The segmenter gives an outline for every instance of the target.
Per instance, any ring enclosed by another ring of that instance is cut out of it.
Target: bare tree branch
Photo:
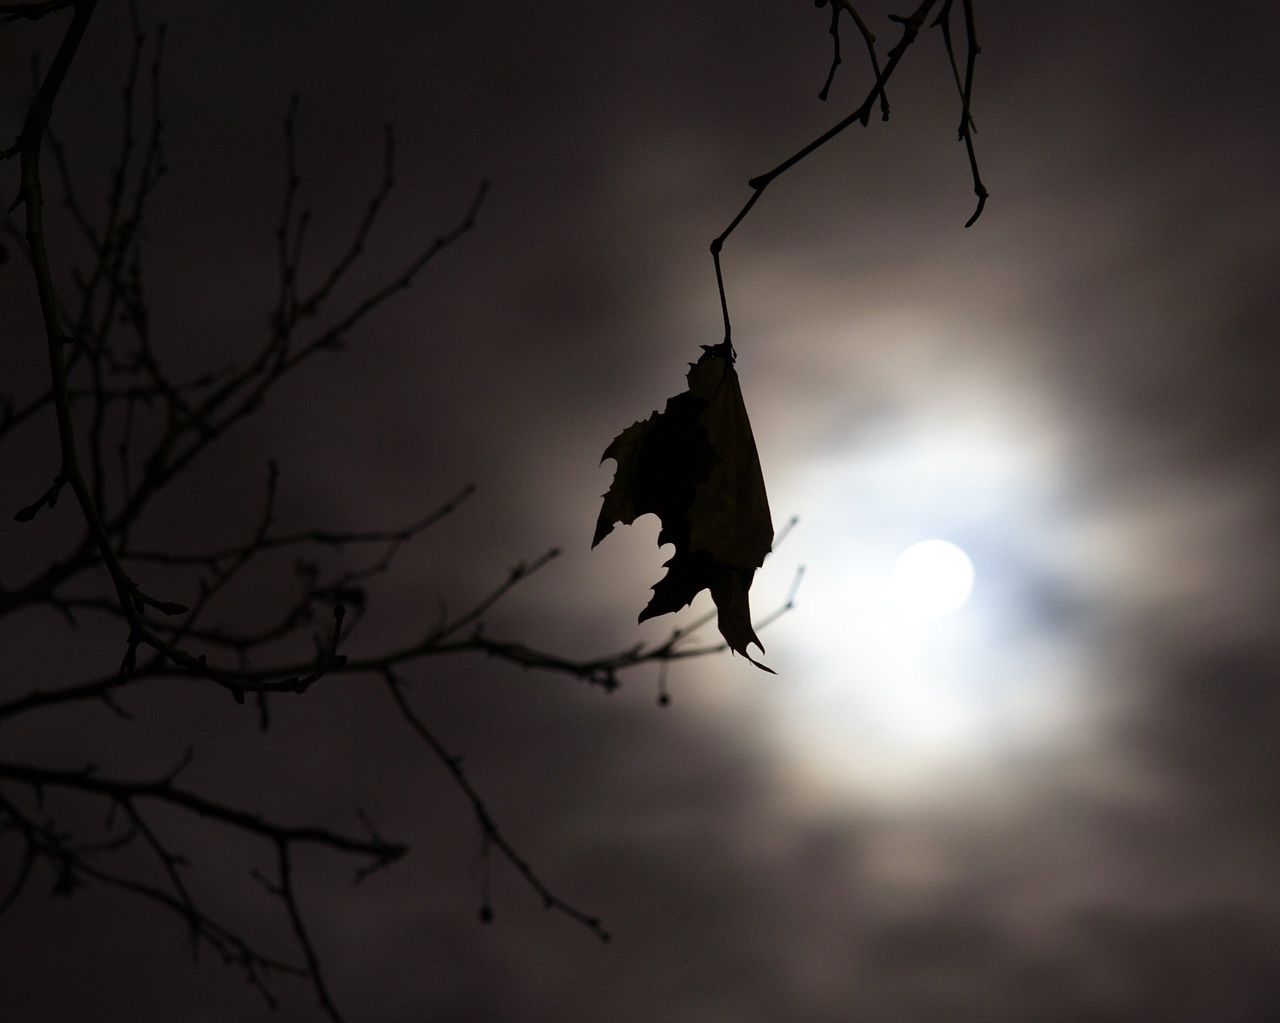
[[[82,0],[35,0],[29,3],[10,3],[0,4],[0,20],[11,21],[22,19],[36,20],[65,9],[79,5]]]
[[[540,897],[545,907],[562,913],[588,929],[604,942],[610,941],[610,935],[598,918],[582,911],[556,894],[542,879],[529,863],[516,849],[500,829],[484,800],[465,773],[462,758],[449,752],[411,707],[403,691],[403,682],[389,669],[384,672],[384,681],[400,713],[453,779],[471,804],[474,816],[486,846],[492,845],[516,870],[529,887]],[[493,913],[487,894],[481,910],[481,917],[486,923],[493,919]]]
[[[274,288],[265,329],[223,365],[195,369],[171,360],[152,318],[144,252],[151,201],[167,174],[160,86],[166,30],[146,31],[130,1],[119,135],[109,156],[96,155],[109,172],[100,190],[78,180],[75,155],[53,129],[53,113],[97,6],[94,0],[0,3],[0,21],[34,21],[66,11],[71,14],[50,66],[38,80],[17,140],[0,158],[17,158],[21,185],[2,234],[25,258],[42,323],[49,378],[27,392],[0,395],[0,443],[41,438],[33,426],[56,423],[58,463],[41,493],[28,495],[15,517],[38,530],[68,486],[80,513],[71,542],[29,577],[0,586],[0,616],[51,610],[72,629],[97,622],[125,640],[119,670],[93,652],[74,675],[5,680],[0,724],[32,721],[27,716],[101,703],[113,728],[142,710],[155,685],[222,688],[242,704],[252,694],[260,726],[269,729],[273,700],[304,694],[324,680],[362,698],[371,683],[386,688],[398,718],[466,799],[485,851],[486,881],[481,920],[494,918],[487,881],[491,854],[551,909],[606,942],[610,931],[535,870],[451,748],[409,698],[410,678],[438,657],[481,657],[614,691],[625,673],[653,667],[663,704],[673,663],[720,654],[727,646],[698,638],[715,612],[674,629],[663,639],[591,656],[549,649],[527,638],[492,636],[488,624],[506,597],[554,564],[558,549],[518,563],[469,604],[441,601],[437,616],[397,642],[357,645],[379,582],[406,548],[460,508],[476,490],[470,484],[405,525],[336,529],[279,524],[281,473],[270,460],[264,485],[243,487],[244,528],[232,541],[196,536],[180,545],[155,540],[162,499],[198,473],[202,459],[270,400],[290,373],[317,355],[343,350],[359,329],[476,227],[489,187],[482,180],[458,218],[352,299],[343,296],[395,194],[396,137],[390,125],[382,133],[379,175],[344,241],[329,253],[318,251],[297,157],[299,98],[290,97],[283,124],[284,187],[274,233]],[[97,885],[162,908],[183,925],[192,953],[207,947],[239,971],[274,1009],[280,977],[306,981],[329,1020],[343,1020],[298,875],[299,855],[326,854],[355,859],[354,882],[403,858],[406,850],[357,814],[365,833],[284,822],[178,783],[191,752],[169,770],[138,781],[63,762],[50,749],[48,764],[0,760],[0,840],[17,850],[11,875],[0,884],[0,918],[47,872],[59,896]],[[861,103],[846,117],[749,184],[751,196],[711,246],[725,331],[730,348],[730,317],[720,259],[724,244],[772,182],[877,108],[888,119],[887,84],[934,9],[961,104],[959,138],[966,147],[980,214],[986,199],[973,146],[972,93],[977,44],[971,0],[961,0],[967,42],[962,71],[951,24],[955,0],[925,0],[899,22],[902,35],[881,61],[874,35],[850,0],[830,0],[831,63],[820,94],[826,100],[841,65],[841,17],[853,21],[875,80]],[[257,937],[223,921],[201,900],[191,865],[167,834],[172,812],[251,839],[270,861],[253,874],[288,927],[284,953],[262,947]],[[78,262],[64,279],[52,273],[40,160],[47,147]],[[218,617],[243,593],[252,569],[272,565],[276,557],[297,590],[250,620]],[[104,811],[102,829],[84,836],[73,833],[59,804],[69,801]],[[801,567],[781,605],[753,626],[762,629],[794,607]]]
[[[831,27],[835,50],[831,70],[821,95],[824,100],[839,61],[838,14],[847,9],[866,39],[875,76],[874,83],[862,101],[853,111],[770,170],[748,180],[751,195],[725,229],[710,243],[724,327],[724,343],[732,351],[730,314],[721,263],[721,252],[728,238],[754,207],[770,184],[838,136],[855,123],[867,126],[874,104],[881,102],[882,116],[887,119],[888,109],[885,91],[889,80],[917,37],[938,0],[924,0],[907,16],[890,15],[901,27],[900,39],[890,51],[882,68],[878,66],[873,37],[849,4],[833,4]],[[972,6],[968,1],[964,5],[970,48],[965,80],[960,138],[966,143],[978,201],[977,209],[964,226],[969,227],[975,222],[985,206],[987,193],[979,178],[970,132],[969,107],[972,83],[973,60],[978,52],[972,29]],[[952,0],[944,0],[944,7],[935,23],[949,33],[949,14]]]

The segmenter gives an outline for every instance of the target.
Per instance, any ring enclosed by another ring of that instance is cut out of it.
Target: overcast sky
[[[891,121],[853,129],[775,183],[725,247],[724,265],[742,381],[776,521],[801,521],[756,577],[755,610],[777,607],[804,563],[796,608],[762,633],[773,678],[728,655],[673,667],[670,707],[657,707],[657,671],[639,669],[611,696],[558,676],[465,659],[409,671],[416,705],[466,762],[506,832],[559,894],[601,916],[616,937],[608,947],[540,904],[503,863],[493,863],[495,923],[478,924],[480,845],[465,802],[376,690],[342,682],[278,707],[270,734],[222,695],[157,695],[128,727],[104,712],[0,734],[47,765],[77,767],[101,744],[141,772],[161,773],[194,740],[190,787],[346,827],[357,804],[413,849],[407,860],[352,891],[347,863],[315,857],[306,898],[335,997],[353,1020],[865,1021],[1258,1021],[1280,1019],[1280,538],[1280,424],[1275,299],[1280,260],[1277,31],[1273,4],[980,3],[975,139],[991,201],[976,226],[955,96],[938,33],[921,38],[893,78]],[[295,89],[304,199],[315,208],[315,268],[340,247],[379,179],[382,122],[396,124],[399,180],[358,287],[458,221],[481,178],[493,183],[475,230],[335,355],[299,373],[152,528],[208,536],[254,520],[265,458],[281,459],[283,515],[322,527],[396,526],[474,481],[477,497],[411,548],[373,596],[369,644],[416,635],[442,595],[462,607],[518,562],[556,545],[566,552],[493,615],[492,632],[582,657],[665,635],[670,619],[634,624],[665,561],[650,517],[588,548],[613,463],[597,464],[611,437],[682,389],[687,364],[722,335],[709,245],[750,195],[746,184],[861,102],[870,78],[851,30],[830,101],[816,99],[831,55],[826,13],[808,4],[384,3],[188,3],[171,6],[164,83],[170,169],[149,230],[155,317],[180,365],[223,365],[262,334],[275,277],[273,231],[284,177],[280,121]],[[92,889],[53,903],[35,887],[0,925],[0,1014],[24,1021],[273,1019],[239,974],[208,957],[191,965],[179,923]],[[127,48],[121,5],[103,2],[64,91],[56,122],[90,188],[104,179]],[[885,576],[903,548],[932,536],[963,546],[977,569],[973,598],[956,614],[921,626],[891,618]],[[20,261],[0,267],[7,392],[41,387],[35,309]],[[253,882],[220,874],[218,837],[174,823],[219,901],[251,922],[267,912]],[[54,26],[0,29],[4,132],[17,129],[29,52]],[[21,455],[6,454],[3,499],[17,508],[47,485],[54,448],[34,435]],[[39,642],[0,631],[19,693],[64,631],[50,618]],[[121,637],[103,634],[65,654],[93,673],[118,664]],[[32,529],[2,517],[0,575],[19,575]],[[282,1019],[308,1019],[312,993],[282,984]],[[860,8],[886,47],[897,36],[883,3]]]

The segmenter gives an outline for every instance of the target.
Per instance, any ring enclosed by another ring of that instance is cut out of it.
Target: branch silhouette
[[[226,692],[268,732],[276,703],[363,676],[387,691],[396,718],[464,799],[486,854],[500,860],[545,907],[603,941],[611,932],[534,866],[450,744],[411,699],[415,673],[441,670],[439,658],[480,657],[613,692],[627,673],[652,666],[665,704],[667,671],[676,662],[722,654],[727,644],[698,638],[716,612],[679,627],[657,642],[586,654],[550,649],[527,637],[493,635],[488,624],[494,608],[556,561],[558,549],[516,563],[476,600],[441,606],[417,633],[357,654],[353,641],[370,615],[371,595],[405,549],[464,508],[477,489],[469,483],[404,524],[353,529],[281,528],[276,517],[284,472],[270,460],[259,483],[239,488],[253,523],[237,541],[186,538],[181,546],[156,540],[163,498],[207,466],[208,455],[267,404],[300,366],[344,350],[373,314],[394,301],[478,228],[490,186],[483,181],[449,223],[369,287],[354,287],[396,186],[396,134],[388,125],[382,137],[380,176],[345,241],[314,274],[302,271],[316,217],[306,205],[297,153],[299,96],[289,96],[283,123],[283,188],[273,237],[274,289],[265,331],[224,366],[175,366],[154,328],[144,253],[154,196],[168,175],[161,85],[166,28],[145,29],[133,2],[118,139],[103,196],[81,189],[70,150],[55,129],[57,106],[96,13],[96,0],[0,3],[0,22],[67,21],[49,66],[38,77],[16,141],[0,153],[0,165],[18,168],[16,197],[0,230],[25,263],[43,334],[48,377],[22,394],[0,394],[0,444],[57,444],[52,472],[11,504],[25,536],[46,528],[68,490],[78,513],[68,545],[25,579],[0,581],[0,622],[33,610],[53,611],[72,629],[94,622],[115,636],[109,654],[85,640],[82,674],[48,678],[8,676],[0,693],[0,727],[98,706],[113,724],[148,713],[162,687]],[[43,878],[60,897],[93,887],[117,890],[166,911],[184,926],[192,952],[209,947],[275,1008],[283,979],[308,984],[326,1018],[344,1019],[315,938],[297,856],[316,851],[355,865],[353,883],[406,857],[406,845],[383,837],[363,810],[351,830],[290,821],[182,784],[194,750],[166,770],[140,776],[65,758],[68,751],[48,748],[41,762],[0,759],[0,846],[16,850],[11,876],[0,878],[0,921]],[[831,2],[832,61],[820,94],[826,100],[841,66],[840,23],[846,16],[859,32],[874,79],[863,101],[830,129],[748,184],[752,194],[711,246],[728,349],[732,328],[720,258],[724,244],[773,182],[877,108],[888,119],[887,84],[934,10],[960,98],[959,140],[966,146],[980,216],[986,197],[974,151],[971,109],[977,44],[971,0],[961,2],[966,41],[963,59],[952,35],[953,0],[926,0],[897,21],[902,35],[881,60],[875,36],[850,1]],[[255,842],[265,861],[250,877],[270,899],[289,938],[285,951],[211,907],[192,879],[194,866],[172,837],[175,820],[203,822]],[[270,559],[287,559],[296,594],[247,624],[224,623],[215,616]],[[88,261],[66,276],[55,275],[49,221],[56,216],[83,246]],[[800,571],[781,606],[751,624],[758,631],[793,607]],[[94,809],[98,826],[88,829],[70,806]],[[486,876],[479,917],[495,918]],[[45,195],[51,179],[61,192],[56,214]]]
[[[95,0],[0,4],[3,22],[69,17],[49,68],[39,75],[20,132],[0,160],[19,167],[17,195],[0,231],[24,259],[40,314],[48,365],[47,383],[30,394],[0,394],[0,444],[43,443],[52,424],[58,460],[48,486],[15,508],[16,530],[40,530],[67,490],[73,495],[80,526],[65,550],[16,585],[0,580],[0,622],[37,609],[52,610],[73,630],[93,621],[118,629],[122,648],[108,659],[86,643],[83,676],[36,679],[10,675],[0,692],[0,728],[97,705],[122,722],[147,714],[158,687],[212,687],[252,706],[262,731],[271,729],[273,702],[363,675],[385,685],[397,716],[467,800],[486,852],[493,849],[544,906],[605,941],[610,934],[598,917],[571,902],[530,862],[454,754],[410,701],[408,676],[438,657],[470,656],[565,677],[609,693],[634,669],[669,662],[720,653],[724,645],[697,645],[696,622],[657,642],[589,656],[554,651],[523,638],[491,636],[486,622],[494,607],[557,559],[558,549],[516,564],[480,598],[452,609],[442,601],[436,619],[417,635],[356,656],[347,651],[369,612],[370,593],[404,549],[463,508],[477,489],[469,483],[415,520],[395,527],[281,529],[275,512],[283,473],[273,460],[266,464],[255,524],[238,541],[178,546],[154,541],[158,505],[177,483],[200,472],[208,454],[263,407],[301,364],[343,350],[372,314],[393,301],[476,228],[489,190],[483,181],[457,219],[357,297],[343,298],[395,187],[396,138],[389,125],[383,135],[381,176],[347,241],[317,274],[301,272],[314,214],[305,206],[297,155],[299,97],[290,96],[284,120],[284,187],[275,235],[275,291],[265,334],[239,360],[202,370],[174,367],[154,329],[143,255],[153,198],[168,174],[161,86],[166,28],[145,29],[134,2],[127,5],[130,26],[119,134],[105,194],[99,201],[79,186],[70,149],[55,130],[57,104],[98,7]],[[0,759],[0,846],[18,850],[12,875],[0,880],[0,921],[42,876],[61,897],[89,888],[115,889],[168,912],[185,927],[191,952],[211,948],[275,1008],[280,980],[303,980],[331,1021],[344,1019],[318,951],[296,867],[302,848],[356,860],[355,882],[404,858],[405,845],[382,837],[364,812],[356,811],[361,833],[289,822],[179,784],[196,751],[166,771],[138,780],[83,763],[58,763],[66,752],[50,747],[40,762]],[[217,913],[193,884],[193,863],[171,839],[175,814],[254,839],[269,859],[250,876],[277,905],[293,943],[284,952]],[[297,597],[249,624],[225,624],[213,616],[242,590],[248,573],[271,558],[290,558]],[[54,272],[47,223],[59,213],[89,256],[65,281]],[[47,153],[61,201],[56,215],[46,197]],[[97,807],[89,835],[74,808]],[[480,917],[494,916],[486,880]],[[340,556],[336,568],[321,563],[324,552]]]
[[[748,180],[750,196],[724,229],[710,244],[724,328],[724,343],[733,351],[730,313],[721,262],[721,254],[726,241],[748,215],[771,184],[855,124],[868,126],[872,111],[878,102],[884,121],[890,119],[886,87],[898,66],[916,40],[938,0],[925,0],[909,15],[890,15],[890,19],[900,25],[902,33],[881,67],[875,46],[876,39],[848,0],[833,0],[829,32],[833,40],[833,60],[820,94],[820,99],[827,99],[837,69],[842,62],[839,31],[839,15],[846,12],[854,22],[866,45],[874,79],[873,84],[861,102],[853,111],[771,169]],[[971,106],[974,64],[980,50],[976,40],[971,0],[962,1],[968,47],[964,79],[961,83],[955,59],[950,24],[954,0],[944,0],[933,25],[941,30],[950,62],[961,94],[960,140],[965,144],[977,199],[976,208],[965,224],[966,229],[975,223],[984,209],[988,194],[980,178],[972,136]],[[829,0],[818,0],[817,7],[827,6]]]

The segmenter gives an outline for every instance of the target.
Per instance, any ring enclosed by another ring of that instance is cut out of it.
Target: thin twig
[[[560,912],[588,929],[602,941],[609,942],[610,934],[597,917],[579,909],[556,894],[508,840],[496,823],[485,801],[473,785],[463,769],[461,758],[451,753],[413,710],[402,690],[402,682],[388,670],[382,677],[401,715],[447,771],[470,802],[475,819],[486,845],[497,849],[542,901],[546,908]]]
[[[883,68],[878,68],[873,86],[856,109],[770,170],[748,180],[748,186],[752,191],[746,202],[721,233],[710,243],[724,328],[724,343],[732,351],[730,315],[721,262],[721,252],[728,238],[753,208],[770,184],[857,122],[867,126],[872,108],[879,100],[882,104],[882,113],[887,117],[886,85],[904,56],[915,40],[937,0],[923,0],[911,15],[890,17],[903,29],[899,40],[889,52]],[[978,50],[972,31],[972,0],[965,0],[965,11],[970,43],[969,60],[967,64],[962,117],[961,138],[965,141],[979,201],[977,208],[965,226],[971,226],[982,212],[987,195],[978,175],[969,124],[969,98],[971,94],[973,60]],[[867,39],[874,62],[874,39],[851,7],[846,6]],[[840,8],[834,8],[831,32],[839,45],[836,21]],[[832,74],[839,59],[837,48]]]

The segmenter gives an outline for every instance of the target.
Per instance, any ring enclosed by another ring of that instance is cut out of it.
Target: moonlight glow
[[[922,619],[939,618],[956,610],[966,602],[972,590],[974,579],[974,567],[965,552],[952,543],[934,539],[915,543],[898,558],[892,570],[890,585],[894,602],[900,612],[910,617]]]
[[[847,447],[833,441],[825,458],[806,468],[793,482],[797,505],[814,510],[791,543],[791,558],[810,566],[791,628],[797,639],[792,686],[779,700],[776,722],[800,794],[890,802],[940,799],[939,774],[992,790],[1017,781],[1006,769],[1012,758],[1034,759],[1087,739],[1092,730],[1080,696],[1084,663],[1068,626],[1047,627],[1036,593],[1072,591],[1078,584],[1073,566],[1095,564],[1093,550],[1066,526],[1062,495],[1068,478],[1065,455],[1046,435],[1039,417],[983,383],[948,378],[931,385],[929,405],[909,419],[873,431],[851,429]],[[945,538],[965,538],[981,556],[979,587],[969,554]]]

